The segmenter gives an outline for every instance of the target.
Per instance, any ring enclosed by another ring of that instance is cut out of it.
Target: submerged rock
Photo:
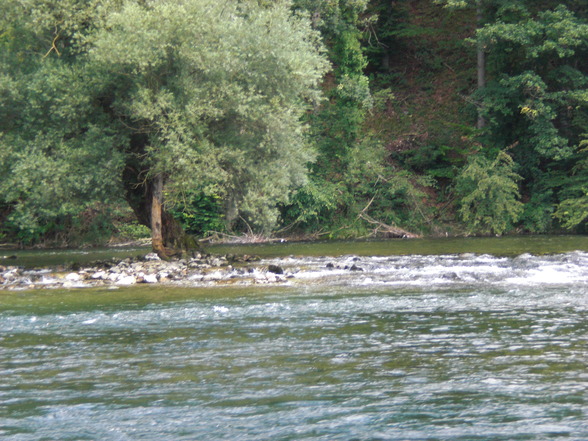
[[[272,264],[268,266],[268,272],[276,274],[284,274],[284,272],[283,268],[277,265]]]

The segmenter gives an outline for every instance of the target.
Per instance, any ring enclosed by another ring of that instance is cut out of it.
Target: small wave
[[[295,275],[296,279],[306,282],[325,284],[380,285],[440,285],[463,284],[472,285],[483,284],[516,285],[514,286],[543,284],[554,285],[576,285],[588,282],[588,252],[572,252],[563,254],[544,256],[525,254],[514,257],[498,257],[487,255],[464,254],[460,255],[370,257],[344,256],[340,258],[290,258],[286,260],[275,259],[268,262],[288,267]]]

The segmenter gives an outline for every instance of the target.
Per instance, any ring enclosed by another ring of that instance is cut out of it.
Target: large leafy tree
[[[222,195],[229,220],[242,216],[263,228],[274,222],[276,202],[287,202],[290,190],[305,182],[307,164],[314,157],[306,142],[301,117],[309,105],[319,99],[318,85],[327,68],[318,37],[306,16],[292,13],[290,2],[279,2],[192,0],[179,2],[98,0],[87,2],[72,0],[56,2],[11,0],[3,6],[7,14],[2,26],[2,108],[11,110],[2,121],[0,167],[3,204],[10,205],[15,222],[35,224],[63,212],[74,212],[92,200],[123,193],[140,221],[152,228],[154,249],[165,257],[171,248],[186,247],[186,237],[168,209],[188,192],[201,191]]]

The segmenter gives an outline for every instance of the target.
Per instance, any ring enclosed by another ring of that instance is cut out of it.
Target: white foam
[[[494,284],[505,285],[511,284],[516,286],[545,284],[552,285],[563,285],[588,283],[588,254],[580,252],[548,256],[535,256],[527,254],[514,257],[497,257],[489,255],[458,255],[365,257],[345,256],[338,258],[289,258],[286,264],[298,266],[292,271],[295,279],[323,284],[348,284],[366,286],[372,285],[445,286],[453,284],[482,285]],[[272,263],[284,265],[285,261],[273,260]],[[353,265],[357,266],[362,271],[351,271]],[[326,267],[330,263],[334,268]]]

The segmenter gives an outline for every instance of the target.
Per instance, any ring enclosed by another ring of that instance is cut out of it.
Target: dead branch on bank
[[[398,227],[389,225],[375,219],[368,215],[367,212],[368,209],[374,200],[375,195],[369,202],[363,210],[358,214],[358,218],[363,220],[367,222],[372,225],[375,225],[375,227],[372,234],[376,237],[395,238],[420,238],[421,236],[417,234],[412,233],[408,231]]]
[[[375,226],[373,230],[373,235],[377,237],[394,238],[419,238],[422,236],[410,232],[401,228],[389,225],[382,222],[374,219],[370,216],[362,212],[358,217]]]

